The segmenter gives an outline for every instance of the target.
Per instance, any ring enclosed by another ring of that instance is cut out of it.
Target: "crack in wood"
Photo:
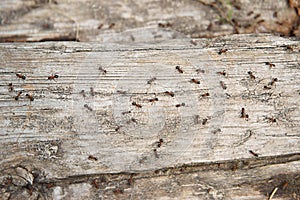
[[[89,180],[94,178],[105,177],[106,181],[112,180],[117,181],[121,181],[128,180],[132,175],[137,179],[141,179],[165,176],[184,174],[193,173],[203,171],[229,171],[244,170],[258,168],[266,166],[271,165],[283,164],[300,160],[300,153],[289,154],[276,156],[270,156],[254,158],[235,160],[231,160],[209,163],[198,163],[186,164],[179,166],[171,167],[167,167],[159,169],[139,172],[138,171],[128,172],[104,173],[91,174],[79,175],[70,176],[65,178],[56,178],[44,179],[38,182],[40,184],[47,184],[52,183],[56,185],[60,185],[81,183],[88,182]]]

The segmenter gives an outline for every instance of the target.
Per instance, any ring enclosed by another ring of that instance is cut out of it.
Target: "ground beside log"
[[[73,42],[18,44],[0,44],[1,69],[0,74],[1,95],[0,178],[2,199],[84,199],[117,199],[151,199],[155,198],[190,199],[267,199],[275,191],[274,199],[299,199],[300,179],[299,175],[300,167],[299,101],[300,89],[299,68],[300,42],[268,35],[234,35],[234,36],[212,39],[174,40],[156,44],[147,44],[123,45],[112,43],[106,45]]]
[[[2,0],[0,8],[0,42],[7,42],[59,41],[75,41],[122,42],[126,43],[139,42],[154,42],[177,38],[209,38],[239,33],[241,34],[250,33],[270,33],[287,36],[296,36],[300,37],[300,5],[299,0],[280,1],[266,0],[229,0],[231,1],[219,0],[214,1],[208,0],[187,0],[165,1],[148,0],[130,1],[126,0],[108,1],[86,0]]]

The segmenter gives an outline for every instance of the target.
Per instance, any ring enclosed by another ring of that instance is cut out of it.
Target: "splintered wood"
[[[45,195],[64,194],[76,198],[76,183],[88,194],[108,198],[124,198],[137,195],[133,189],[138,183],[141,191],[147,188],[154,196],[144,196],[147,200],[160,193],[153,194],[157,182],[160,192],[171,198],[171,194],[166,195],[167,186],[163,186],[164,178],[169,174],[178,174],[166,181],[172,185],[178,178],[185,184],[193,183],[202,190],[197,192],[180,194],[182,198],[204,198],[218,194],[222,197],[240,194],[237,188],[230,191],[244,180],[236,177],[245,177],[253,187],[241,193],[246,196],[260,190],[260,197],[267,197],[277,185],[270,185],[267,192],[253,185],[256,181],[262,187],[263,181],[281,173],[277,164],[284,168],[286,173],[299,173],[300,135],[299,131],[300,85],[300,42],[267,35],[256,36],[250,35],[239,35],[213,40],[194,40],[198,46],[191,44],[189,40],[175,40],[158,44],[138,45],[99,44],[73,43],[0,44],[1,126],[0,140],[1,160],[0,170],[4,188],[8,187],[10,178],[15,179],[17,168],[32,175],[28,184],[21,184],[17,191],[26,190],[28,195],[37,195],[38,191],[48,191]],[[179,175],[190,170],[207,171],[207,182],[197,182],[192,174]],[[235,179],[227,179],[225,174],[227,170],[237,174]],[[259,177],[256,170],[245,171],[257,167],[261,170]],[[214,186],[223,177],[227,182]],[[279,189],[273,196],[279,195],[283,192]],[[215,170],[219,170],[221,174],[215,177]],[[105,181],[96,175],[105,176]],[[185,166],[176,172],[178,166]],[[293,45],[292,51],[286,48]]]

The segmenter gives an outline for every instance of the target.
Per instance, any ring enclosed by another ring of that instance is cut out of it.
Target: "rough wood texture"
[[[62,199],[104,198],[109,199],[156,199],[266,199],[277,186],[276,199],[299,199],[300,176],[300,129],[299,125],[300,89],[300,42],[268,35],[235,35],[228,37],[213,39],[175,40],[158,44],[147,44],[123,45],[111,43],[103,45],[71,42],[23,44],[0,44],[0,85],[1,117],[0,154],[1,191],[2,199]],[[32,95],[32,102],[26,94]]]
[[[90,0],[2,0],[0,8],[0,41],[4,42],[19,41],[17,42],[36,41],[75,41],[126,42],[126,43],[137,42],[141,42],[160,41],[169,39],[190,37],[194,38],[207,37],[208,38],[236,33],[273,33],[288,36],[300,36],[300,20],[297,10],[300,4],[298,0],[283,1],[265,0],[229,0],[231,1],[219,0],[214,1],[208,0],[166,0],[162,1],[150,0],[129,1],[125,0],[104,1]]]

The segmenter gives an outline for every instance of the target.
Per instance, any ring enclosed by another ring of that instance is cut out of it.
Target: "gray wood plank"
[[[78,176],[91,177],[95,174],[111,174],[118,177],[118,173],[135,174],[152,173],[156,170],[185,165],[190,166],[203,163],[209,167],[218,162],[229,165],[220,171],[233,168],[230,162],[261,159],[261,165],[272,165],[271,160],[277,160],[276,166],[289,161],[287,173],[299,173],[299,152],[300,148],[299,121],[299,96],[300,89],[299,68],[300,42],[268,35],[238,35],[210,40],[202,39],[194,40],[196,46],[188,40],[177,40],[156,44],[137,44],[129,46],[117,44],[99,44],[68,42],[59,43],[7,44],[0,44],[0,57],[1,61],[0,78],[1,123],[0,148],[2,153],[0,157],[2,178],[14,173],[21,166],[31,171],[35,169],[42,171],[47,180],[61,179],[76,184],[76,178],[69,180],[69,178]],[[270,177],[270,170],[262,168],[265,177]],[[91,185],[87,177],[79,183]],[[256,176],[256,171],[249,171],[249,177]],[[17,77],[16,73],[26,76],[25,80]],[[293,162],[283,159],[296,156]],[[35,100],[31,101],[26,94],[31,94]],[[13,91],[10,91],[9,83],[13,84]],[[19,100],[14,99],[21,90]],[[59,78],[47,79],[56,74]],[[248,176],[243,170],[241,177]],[[174,92],[173,97],[165,92]],[[256,78],[249,76],[249,70]],[[221,49],[229,49],[220,54]],[[176,69],[178,65],[183,73]],[[242,115],[242,107],[246,111]]]

